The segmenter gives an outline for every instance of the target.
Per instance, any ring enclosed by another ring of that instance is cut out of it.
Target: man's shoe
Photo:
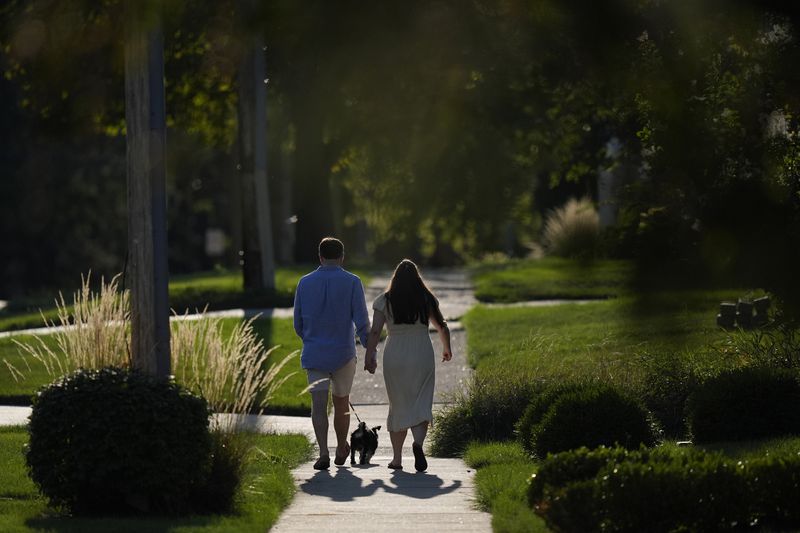
[[[316,470],[325,470],[329,469],[330,465],[330,460],[329,456],[322,456],[314,463],[313,468]]]
[[[419,472],[424,472],[427,468],[427,461],[421,445],[417,443],[412,443],[412,450],[414,454],[415,462],[415,469]]]

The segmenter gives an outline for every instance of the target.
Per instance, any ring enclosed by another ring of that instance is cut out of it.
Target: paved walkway
[[[386,467],[393,456],[386,425],[388,406],[381,368],[382,350],[379,346],[378,370],[374,376],[359,370],[351,396],[356,414],[371,427],[380,425],[378,450],[368,466],[349,466],[349,460],[341,467],[331,466],[330,471],[313,471],[312,462],[302,465],[293,472],[298,491],[291,505],[284,512],[272,530],[279,533],[317,531],[351,531],[365,528],[370,531],[420,531],[491,532],[490,514],[476,510],[474,499],[473,473],[461,459],[429,458],[428,470],[424,473],[414,472],[410,432],[404,446],[404,471],[392,471]],[[446,401],[448,395],[462,389],[471,372],[466,359],[465,333],[457,321],[475,302],[471,287],[464,273],[459,271],[435,271],[424,274],[434,293],[439,297],[444,317],[451,323],[454,359],[444,364],[440,358],[441,348],[437,334],[433,336],[436,355],[436,402]],[[375,276],[366,290],[368,305],[388,284],[388,276]],[[333,454],[336,438],[331,424],[329,431],[329,445]],[[357,424],[356,416],[351,416],[351,429]],[[310,419],[306,431],[311,431]],[[276,428],[282,423],[275,419]]]

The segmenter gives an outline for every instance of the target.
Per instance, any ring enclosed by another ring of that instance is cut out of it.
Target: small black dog
[[[367,428],[365,422],[360,422],[358,428],[351,433],[350,443],[351,451],[351,465],[355,463],[355,452],[359,450],[359,465],[369,464],[371,458],[374,454],[377,448],[378,442],[378,437],[377,432],[382,426],[373,427],[372,429]]]

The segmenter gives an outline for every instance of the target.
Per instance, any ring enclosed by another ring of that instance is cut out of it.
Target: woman
[[[432,407],[435,376],[435,365],[433,348],[428,330],[430,322],[438,332],[443,346],[443,361],[450,361],[452,357],[449,329],[443,317],[437,300],[422,280],[417,267],[411,260],[403,259],[395,270],[386,292],[377,297],[373,304],[374,315],[366,349],[365,370],[374,373],[377,366],[377,346],[384,323],[388,331],[383,358],[384,376],[389,402],[389,411],[387,424],[393,449],[393,459],[388,466],[392,469],[402,469],[402,447],[410,427],[414,441],[412,447],[414,454],[416,471],[427,470],[427,463],[422,446],[429,426],[432,421]]]

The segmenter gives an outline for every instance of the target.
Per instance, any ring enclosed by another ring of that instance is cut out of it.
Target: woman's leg
[[[419,472],[425,471],[427,468],[427,461],[422,447],[428,428],[428,421],[425,421],[411,428],[414,440],[412,448],[415,460],[415,469]]]
[[[413,441],[421,446],[424,442],[427,432],[429,423],[426,420],[421,423],[416,425],[411,428],[413,439]]]
[[[407,429],[400,431],[390,431],[390,439],[392,444],[393,450],[393,459],[391,464],[395,466],[400,466],[402,463],[402,449],[407,433]]]

